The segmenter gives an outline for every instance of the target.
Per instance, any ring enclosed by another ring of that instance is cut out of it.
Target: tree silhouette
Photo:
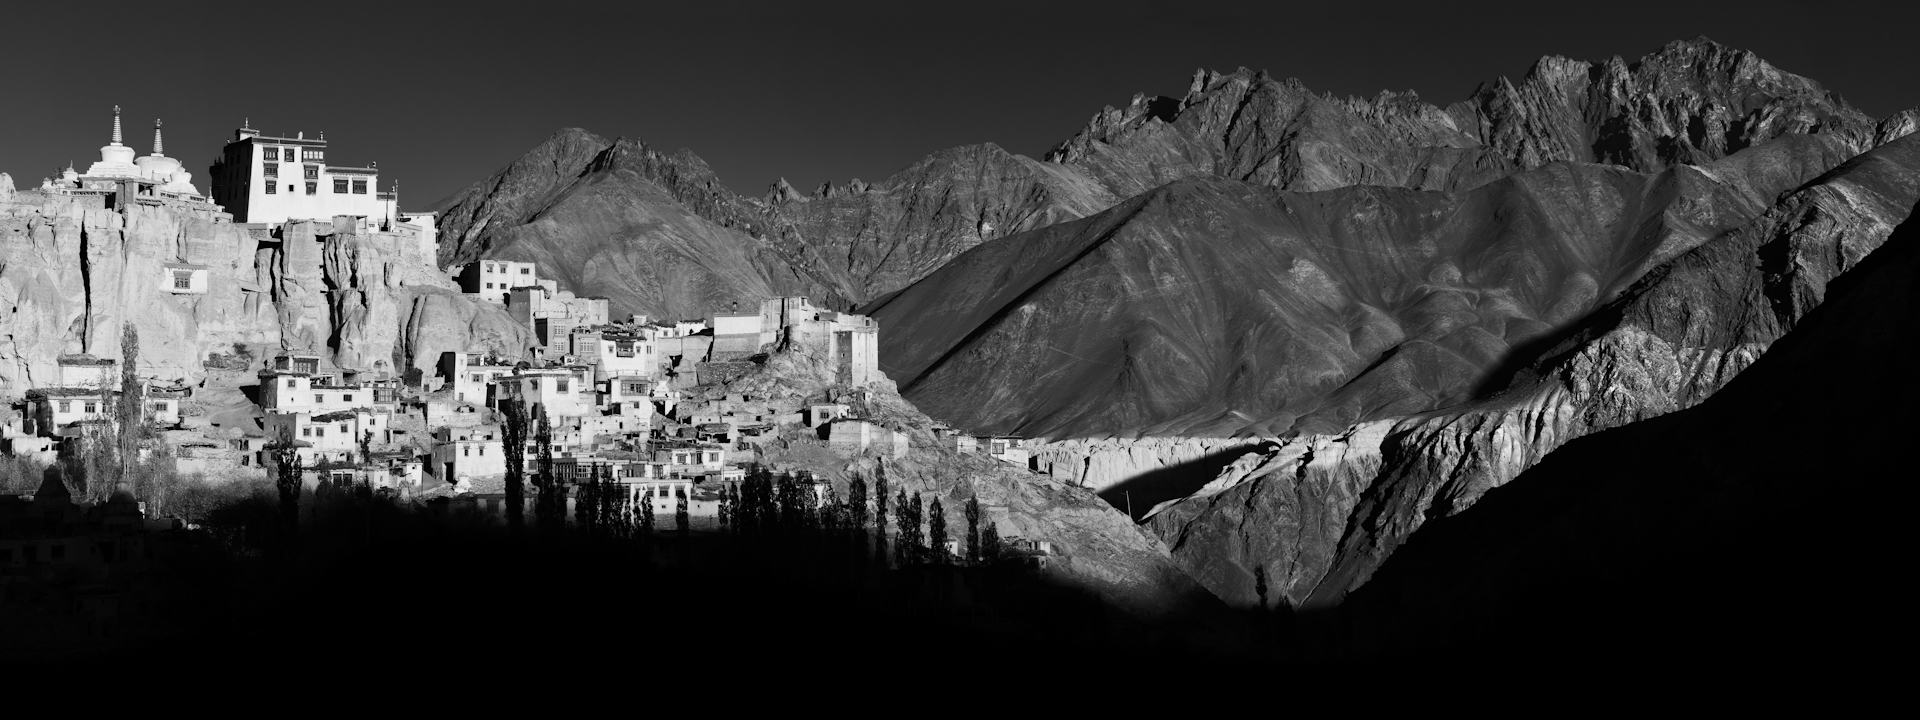
[[[980,558],[983,563],[993,564],[999,560],[1001,552],[1001,544],[996,525],[989,520],[981,530]]]
[[[980,561],[981,541],[979,524],[980,516],[980,507],[976,496],[970,495],[964,507],[964,515],[967,522],[966,550],[965,559],[967,563],[976,563]]]
[[[142,409],[144,387],[138,376],[139,337],[134,324],[122,322],[120,395],[115,401],[114,423],[119,464],[116,479],[127,483],[134,480],[133,466],[138,462],[139,445],[144,435],[145,425]],[[137,495],[146,496],[150,488],[133,488]]]
[[[535,430],[538,455],[537,475],[534,482],[537,487],[535,517],[544,532],[558,532],[564,527],[566,490],[555,474],[551,425],[542,404],[535,403],[531,420]]]
[[[944,510],[939,498],[935,495],[928,506],[928,538],[929,558],[936,564],[944,564],[950,555],[946,547],[947,539],[946,522],[944,516]]]
[[[867,505],[867,488],[865,480],[859,475],[855,474],[849,484],[849,492],[847,500],[847,524],[857,531],[864,532],[867,528],[866,524],[868,512]]]
[[[290,427],[283,427],[275,445],[271,446],[276,468],[276,489],[278,493],[282,528],[286,542],[290,546],[296,536],[298,528],[299,504],[303,469],[297,446]]]
[[[527,442],[528,418],[524,401],[518,398],[507,398],[500,402],[499,409],[503,417],[503,442],[506,461],[506,476],[505,487],[508,527],[517,532],[524,527],[525,497],[525,451]]]

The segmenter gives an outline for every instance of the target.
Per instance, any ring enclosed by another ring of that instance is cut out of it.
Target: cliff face
[[[35,386],[58,386],[58,356],[86,351],[104,357],[119,357],[121,324],[132,324],[140,336],[144,372],[166,381],[191,381],[200,377],[202,362],[211,349],[230,350],[235,343],[273,344],[281,332],[272,305],[261,302],[254,291],[256,242],[244,230],[203,217],[137,204],[122,213],[44,197],[38,192],[21,192],[0,205],[0,306],[0,373],[9,396],[18,397]],[[172,295],[165,263],[206,265],[210,278],[208,294]]]
[[[1292,605],[1333,604],[1368,581],[1374,570],[1427,521],[1459,514],[1575,438],[1682,410],[1708,399],[1758,358],[1824,298],[1829,283],[1880,246],[1920,198],[1920,143],[1908,136],[1861,155],[1782,197],[1772,208],[1732,232],[1680,254],[1645,275],[1518,371],[1503,393],[1457,408],[1395,420],[1378,440],[1352,444],[1339,464],[1311,466],[1290,460],[1286,449],[1267,454],[1246,471],[1223,473],[1209,489],[1163,508],[1148,524],[1173,546],[1177,560],[1224,600],[1253,603],[1257,567]],[[1367,424],[1336,436],[1300,437],[1288,445],[1333,443],[1360,434]],[[1311,534],[1274,538],[1266,529],[1300,525],[1313,518]],[[1340,489],[1301,494],[1301,483]]]
[[[1775,197],[1848,158],[1848,148],[1834,140],[1799,135],[1704,166],[1686,166],[1651,175],[1591,164],[1554,163],[1457,194],[1356,186],[1317,193],[1285,193],[1227,180],[1183,180],[1155,189],[1098,216],[979,246],[915,285],[865,309],[882,324],[881,359],[914,403],[961,428],[1055,438],[1144,435],[1271,436],[1293,431],[1329,433],[1366,420],[1414,413],[1471,400],[1507,364],[1608,300],[1652,267],[1765,211]]]
[[[513,357],[532,345],[530,334],[499,309],[462,297],[409,237],[312,222],[288,223],[274,235],[218,221],[212,213],[138,204],[114,211],[39,192],[12,193],[0,205],[0,236],[5,238],[0,274],[0,371],[8,395],[18,397],[31,388],[58,385],[58,356],[82,351],[118,359],[122,324],[132,325],[140,336],[140,375],[164,382],[194,384],[205,378],[204,360],[247,346],[256,357],[285,348],[322,354],[339,367],[402,373],[409,367],[431,368],[441,350],[494,350]],[[206,267],[207,293],[173,294],[168,264]],[[421,313],[463,316],[463,322],[420,322]]]

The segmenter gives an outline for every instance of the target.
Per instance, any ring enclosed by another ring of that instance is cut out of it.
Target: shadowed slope
[[[1911,219],[1857,267],[1826,288],[1828,299],[1735,380],[1696,407],[1575,440],[1459,516],[1431,522],[1337,612],[1347,632],[1330,639],[1352,652],[1431,650],[1462,644],[1524,649],[1635,651],[1640,642],[1666,653],[1793,655],[1865,648],[1890,624],[1897,504],[1883,502],[1904,474],[1901,452],[1915,425],[1910,412],[1920,396],[1910,365],[1920,346],[1920,225]]]

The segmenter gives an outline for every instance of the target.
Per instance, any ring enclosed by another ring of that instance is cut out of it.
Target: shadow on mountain
[[[1920,323],[1920,228],[1910,223],[1830,288],[1828,299],[1728,386],[1699,406],[1574,440],[1461,514],[1429,522],[1338,608],[1300,618],[1307,644],[1335,657],[1452,656],[1465,652],[1602,662],[1628,658],[1683,666],[1697,661],[1853,665],[1893,635],[1904,504],[1892,501],[1916,424],[1911,413],[1920,393],[1911,369]]]
[[[1276,447],[1272,442],[1260,445],[1239,446],[1220,451],[1181,463],[1166,466],[1128,479],[1099,491],[1097,495],[1117,509],[1129,513],[1134,521],[1138,522],[1159,503],[1189,496],[1220,476],[1223,470],[1246,454],[1270,451]]]

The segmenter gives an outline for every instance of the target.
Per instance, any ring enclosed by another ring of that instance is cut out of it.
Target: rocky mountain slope
[[[1468,647],[1533,657],[1542,651],[1577,655],[1658,648],[1663,660],[1685,664],[1703,656],[1767,663],[1810,659],[1847,664],[1894,629],[1898,576],[1902,504],[1882,502],[1905,477],[1902,449],[1914,425],[1909,414],[1920,393],[1910,367],[1920,315],[1920,222],[1910,219],[1864,259],[1857,254],[1874,240],[1816,230],[1775,239],[1854,266],[1822,289],[1825,302],[1787,315],[1798,321],[1756,361],[1697,407],[1615,427],[1571,442],[1479,502],[1471,512],[1433,521],[1398,552],[1327,623],[1326,648],[1349,654],[1429,652]],[[1742,283],[1745,307],[1767,316],[1766,290],[1774,273],[1762,269]]]
[[[979,243],[1091,215],[1160,185],[1184,178],[1224,178],[1287,190],[1310,191],[1360,185],[1460,191],[1551,162],[1600,162],[1653,174],[1681,164],[1702,164],[1788,134],[1826,135],[1856,153],[1913,125],[1911,113],[1877,124],[1805,78],[1780,71],[1751,54],[1701,39],[1673,43],[1632,64],[1618,58],[1596,64],[1554,57],[1541,59],[1518,83],[1501,79],[1444,109],[1407,94],[1339,99],[1244,69],[1226,75],[1202,69],[1183,98],[1136,96],[1125,109],[1108,108],[1038,162],[987,143],[935,152],[881,181],[827,184],[805,195],[781,181],[762,198],[744,198],[725,189],[701,160],[686,150],[666,154],[628,140],[610,142],[579,129],[565,129],[498,173],[442,201],[443,265],[485,258],[591,262],[597,272],[559,278],[575,293],[610,296],[616,312],[696,316],[779,293],[804,292],[831,304],[865,304],[913,283]]]
[[[1765,212],[1734,230],[1662,263],[1529,360],[1498,395],[1447,410],[1364,423],[1336,432],[1288,439],[1273,451],[1243,458],[1189,498],[1168,502],[1148,523],[1169,543],[1187,571],[1225,600],[1255,602],[1256,569],[1263,574],[1275,600],[1298,605],[1332,605],[1367,582],[1374,570],[1427,521],[1460,514],[1573,439],[1696,406],[1740,374],[1825,297],[1828,285],[1880,246],[1920,199],[1920,139],[1909,136],[1862,154],[1786,195]]]
[[[1795,135],[1711,163],[1643,174],[1615,166],[1561,162],[1521,172],[1459,194],[1363,186],[1311,193],[1280,192],[1238,181],[1186,179],[1161,186],[1094,217],[977,247],[912,287],[866,308],[882,323],[882,361],[911,399],[935,416],[973,430],[1059,438],[1113,435],[1273,436],[1291,431],[1334,432],[1353,423],[1458,404],[1485,392],[1488,376],[1615,295],[1651,268],[1764,212],[1776,197],[1850,157],[1850,147],[1830,137]]]

